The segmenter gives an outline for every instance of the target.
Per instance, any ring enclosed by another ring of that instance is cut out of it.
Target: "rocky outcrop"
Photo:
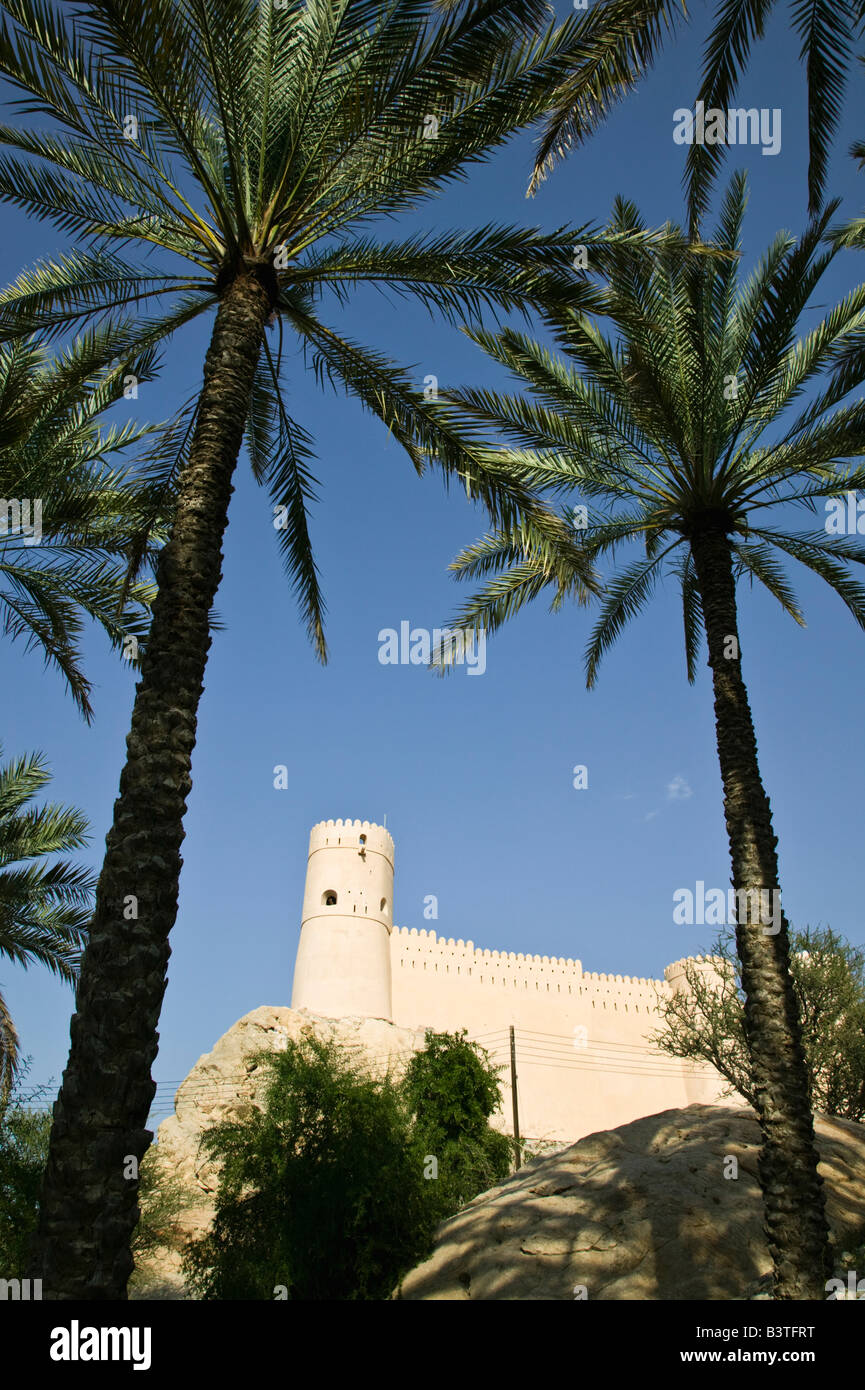
[[[329,1019],[291,1008],[263,1006],[244,1016],[218,1040],[211,1052],[202,1056],[176,1092],[175,1112],[159,1125],[155,1157],[185,1186],[189,1201],[175,1228],[175,1240],[138,1272],[131,1297],[178,1299],[185,1298],[179,1250],[186,1239],[204,1233],[212,1220],[218,1180],[218,1166],[200,1150],[200,1139],[205,1129],[228,1118],[240,1118],[249,1107],[260,1103],[266,1071],[253,1060],[257,1053],[284,1050],[288,1039],[298,1039],[306,1030],[333,1039],[377,1071],[403,1071],[412,1053],[424,1046],[424,1030],[407,1030],[373,1018]]]
[[[772,1268],[762,1228],[762,1202],[756,1174],[760,1132],[752,1111],[742,1108],[694,1105],[638,1119],[615,1130],[590,1135],[554,1156],[533,1160],[503,1185],[483,1194],[442,1226],[433,1254],[406,1277],[396,1296],[411,1300],[732,1300],[748,1298],[752,1284]],[[865,1217],[865,1126],[819,1117],[816,1126],[830,1224],[838,1252],[861,1240]]]

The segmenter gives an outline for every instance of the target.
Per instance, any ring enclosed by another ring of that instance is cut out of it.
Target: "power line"
[[[606,1040],[575,1048],[573,1035],[554,1034],[541,1030],[519,1029],[516,1034],[518,1060],[527,1065],[606,1073],[669,1078],[674,1071],[685,1078],[700,1078],[715,1070],[709,1063],[698,1063],[686,1058],[678,1058],[647,1047]],[[178,1094],[183,1089],[182,1102],[191,1100],[197,1107],[198,1097],[228,1098],[241,1094],[242,1081],[190,1081],[191,1074],[180,1081],[158,1081],[148,1118],[162,1120],[176,1113]],[[357,1058],[371,1065],[388,1064],[416,1056],[423,1049],[405,1048],[390,1052],[370,1054],[361,1042],[342,1044],[344,1049],[361,1055]],[[502,1028],[475,1035],[468,1035],[468,1039],[494,1052],[507,1047],[508,1029]],[[21,1100],[43,1095],[50,1083],[21,1092]],[[254,1094],[256,1087],[250,1084],[249,1091]]]

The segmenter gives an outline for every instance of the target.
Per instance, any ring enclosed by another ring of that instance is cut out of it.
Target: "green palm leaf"
[[[115,461],[123,452],[151,436],[158,427],[102,424],[103,413],[123,395],[125,380],[152,381],[157,364],[152,347],[106,371],[99,366],[109,356],[127,353],[128,335],[122,326],[91,329],[53,359],[29,338],[0,349],[0,491],[7,512],[0,520],[0,631],[41,654],[63,677],[84,718],[91,719],[90,686],[81,666],[80,645],[86,618],[102,626],[114,648],[131,657],[135,642],[144,647],[155,588],[146,573],[163,539],[173,499],[146,464],[118,468]],[[14,499],[20,516],[24,498],[32,534],[10,523],[7,499]]]
[[[66,982],[75,986],[85,939],[85,928],[91,911],[95,879],[91,872],[65,859],[50,858],[81,847],[89,839],[86,819],[75,809],[52,803],[35,809],[29,805],[51,779],[41,753],[31,753],[0,765],[0,956],[24,968],[34,962],[43,965]],[[19,1068],[19,1041],[9,1011],[0,994],[0,1098],[8,1092]]]
[[[559,321],[559,356],[515,331],[472,331],[471,338],[525,386],[524,395],[466,389],[448,393],[450,408],[467,424],[493,430],[518,447],[486,448],[501,468],[538,493],[591,505],[572,575],[614,560],[619,548],[639,542],[646,555],[603,577],[603,600],[586,652],[587,682],[594,685],[603,655],[650,598],[665,571],[676,576],[682,591],[687,676],[693,681],[704,613],[692,552],[693,537],[719,525],[729,538],[736,576],[761,583],[799,624],[804,620],[782,560],[791,557],[826,580],[861,624],[865,591],[849,574],[849,565],[863,563],[865,550],[857,537],[812,531],[796,533],[768,521],[773,509],[796,506],[819,512],[823,503],[865,489],[865,406],[847,394],[865,381],[865,358],[861,351],[865,289],[857,286],[800,338],[796,326],[840,247],[823,241],[831,206],[798,239],[779,235],[744,286],[735,263],[722,256],[687,260],[658,256],[653,268],[621,253],[605,284],[606,315],[617,336],[609,336],[577,310]],[[500,534],[459,555],[452,568],[464,579],[483,577],[486,583],[461,613],[490,619],[490,631],[534,595],[541,564],[532,570],[532,546],[511,547]],[[715,245],[731,252],[738,250],[746,192],[744,178],[736,175],[724,200]],[[612,225],[641,225],[635,209],[619,203]],[[808,402],[796,416],[789,409],[808,386]]]

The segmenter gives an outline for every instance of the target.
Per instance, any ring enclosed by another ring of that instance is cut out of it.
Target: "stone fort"
[[[434,930],[398,928],[393,919],[394,843],[387,829],[365,820],[327,820],[312,827],[291,1007],[331,1019],[376,1019],[406,1030],[467,1031],[507,1068],[501,1073],[505,1097],[499,1124],[511,1133],[510,1030],[514,1030],[520,1131],[523,1136],[543,1142],[571,1141],[667,1109],[722,1100],[723,1082],[714,1068],[670,1057],[652,1046],[648,1035],[659,1026],[658,998],[687,987],[684,959],[666,967],[663,980],[584,972],[580,960],[481,949],[468,940],[439,937]],[[701,970],[712,970],[712,963],[696,959]]]

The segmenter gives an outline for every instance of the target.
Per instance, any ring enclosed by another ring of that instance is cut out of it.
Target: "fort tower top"
[[[392,927],[394,862],[394,842],[386,829],[364,820],[331,820],[317,824],[311,831],[300,940],[295,967],[291,1006],[330,1017],[367,1016],[392,1020],[390,934]]]

